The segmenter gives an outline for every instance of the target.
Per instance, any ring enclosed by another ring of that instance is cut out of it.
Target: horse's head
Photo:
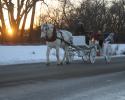
[[[54,25],[52,24],[43,24],[41,27],[41,38],[51,38],[53,34],[54,29]]]

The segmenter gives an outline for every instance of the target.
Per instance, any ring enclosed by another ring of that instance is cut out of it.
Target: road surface
[[[35,64],[28,64],[16,65],[4,66],[0,66],[0,100],[125,100],[125,57],[120,57],[122,58],[113,58],[112,62],[109,64],[105,64],[107,63],[103,60],[105,59],[97,60],[95,64],[84,63],[81,61],[76,61],[69,65],[58,66],[54,63],[51,64],[53,65],[47,66],[43,63]]]

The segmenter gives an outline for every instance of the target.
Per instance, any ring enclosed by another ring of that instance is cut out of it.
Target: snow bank
[[[46,62],[46,54],[47,46],[43,45],[38,45],[40,46],[0,46],[0,65],[16,64],[27,63],[43,62]],[[113,50],[113,54],[116,55],[116,54],[119,55],[123,55],[121,54],[125,53],[125,44],[113,44],[112,46]],[[55,61],[56,59],[56,53],[55,49],[52,49],[50,55],[50,59],[51,61]],[[60,50],[60,57],[62,60],[64,52],[61,48]],[[77,56],[75,59],[79,59]]]
[[[123,55],[124,54],[125,56],[125,44],[112,44],[113,54],[116,55]]]
[[[1,57],[0,61],[0,65],[16,64],[27,63],[42,62],[46,62],[46,54],[47,46],[43,46],[41,45],[39,46],[0,46],[0,57]],[[55,49],[52,49],[50,53],[50,57],[51,61],[55,61],[56,59],[56,53]],[[62,54],[63,56],[63,52],[64,53],[62,49],[60,49],[61,56]],[[62,59],[62,56],[61,57]]]

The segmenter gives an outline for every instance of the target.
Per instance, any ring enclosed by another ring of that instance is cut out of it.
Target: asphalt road
[[[75,78],[65,79],[55,79],[40,81],[36,81],[28,83],[17,85],[10,86],[6,87],[1,87],[0,90],[0,100],[125,100],[125,82],[124,75],[125,77],[125,72],[121,72],[119,73],[107,74],[94,76],[88,77],[84,77],[78,78],[80,77]]]
[[[73,78],[76,77],[83,77],[97,75],[103,74],[116,72],[125,71],[125,57],[120,57],[116,58],[113,58],[111,63],[109,64],[106,63],[104,59],[101,59],[97,60],[95,64],[85,63],[84,63],[81,61],[75,61],[71,64],[66,65],[58,66],[54,63],[53,62],[50,66],[46,66],[46,64],[44,63],[30,64],[12,65],[4,66],[0,66],[0,87],[6,86],[13,83],[18,84],[20,84],[22,82],[42,80],[57,79]]]
[[[124,57],[122,58],[114,58],[112,62],[110,64],[106,64],[104,60],[99,60],[94,64],[84,64],[80,61],[77,61],[70,65],[56,66],[54,62],[50,67],[49,65],[49,67],[42,63],[36,64],[17,65],[5,66],[0,66],[0,100],[125,100],[125,61]]]

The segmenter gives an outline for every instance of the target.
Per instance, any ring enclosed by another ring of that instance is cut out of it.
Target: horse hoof
[[[47,66],[51,65],[49,64],[51,63],[46,63]]]
[[[56,65],[58,66],[62,65],[64,64],[60,63],[58,64]]]
[[[67,60],[66,64],[70,64]]]
[[[62,65],[63,65],[63,62],[59,63]]]
[[[65,62],[61,62],[60,65],[63,65],[64,63]]]

